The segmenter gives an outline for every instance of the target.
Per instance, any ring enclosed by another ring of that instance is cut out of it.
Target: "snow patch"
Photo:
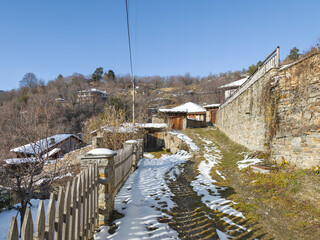
[[[177,232],[170,228],[168,224],[158,222],[158,218],[171,217],[163,212],[159,209],[164,209],[169,210],[175,206],[174,202],[171,199],[172,193],[166,183],[165,176],[167,172],[185,162],[192,156],[183,150],[174,155],[164,155],[158,159],[150,159],[144,158],[139,161],[138,169],[130,175],[128,179],[116,197],[115,202],[115,210],[123,214],[124,217],[115,221],[118,228],[114,234],[110,235],[108,232],[108,227],[104,226],[100,227],[100,232],[95,234],[94,239],[100,239],[179,239]],[[175,169],[172,176],[179,173]],[[152,155],[145,154],[150,157]]]
[[[188,145],[191,149],[193,151],[198,151],[200,150],[198,146],[193,142],[191,138],[186,135],[181,133],[182,132],[170,131],[172,132],[168,132],[173,135],[174,135],[188,144]]]
[[[243,153],[241,154],[245,154],[244,159],[240,161],[237,162],[237,163],[239,170],[245,169],[246,168],[252,165],[254,165],[263,161],[263,159],[254,158],[250,158],[249,155],[249,153]]]
[[[20,215],[16,213],[19,212],[15,209],[11,209],[13,210],[5,210],[1,212],[0,213],[0,240],[6,240],[7,238],[8,233],[10,224],[11,223],[11,219],[13,216],[17,216],[18,229],[20,229]],[[31,210],[33,221],[34,227],[37,214],[39,202],[41,200],[37,199],[31,199],[31,201],[30,201],[32,205]],[[44,206],[46,210],[49,202],[49,201],[50,200],[44,200]],[[15,207],[19,207],[20,205],[21,204],[16,204]]]

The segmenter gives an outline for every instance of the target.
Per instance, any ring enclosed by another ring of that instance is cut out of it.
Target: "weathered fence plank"
[[[81,174],[78,178],[77,185],[76,193],[77,197],[76,206],[76,213],[75,230],[75,234],[74,239],[76,240],[80,239],[81,232],[81,221],[82,217],[81,214],[81,210],[82,202],[81,204],[82,198],[82,187],[81,178]]]
[[[69,238],[69,234],[68,234],[70,230],[69,228],[70,218],[71,199],[71,193],[70,184],[70,180],[67,184],[66,189],[64,203],[63,217],[62,234],[62,239],[64,240],[68,240]]]
[[[55,239],[62,239],[62,229],[63,219],[64,201],[64,197],[63,188],[61,187],[60,186],[59,190],[57,202],[57,206],[55,218]]]
[[[34,240],[44,240],[45,236],[45,212],[43,200],[40,200],[38,208],[37,217],[36,216],[35,227]]]
[[[32,240],[33,238],[33,223],[32,219],[31,210],[30,208],[27,208],[25,214],[21,230],[21,240]]]
[[[77,192],[77,178],[74,178],[72,183],[71,194],[70,212],[70,221],[69,236],[69,240],[71,240],[75,239],[75,228],[76,216]]]
[[[11,220],[11,221],[8,234],[7,239],[8,240],[18,240],[19,236],[18,225],[17,226],[17,221],[15,216],[13,216]]]
[[[54,240],[54,232],[55,214],[55,198],[54,193],[51,193],[49,202],[47,215],[46,232],[46,239],[49,240]]]
[[[98,165],[99,164],[95,163],[94,170],[94,180],[95,184],[94,189],[95,189],[94,194],[94,214],[95,226],[98,226],[99,218],[99,210],[98,187],[99,176]]]
[[[133,145],[127,145],[116,154],[115,152],[107,156],[107,159],[102,161],[96,159],[85,165],[86,167],[80,174],[71,181],[67,183],[65,190],[60,186],[56,202],[55,194],[51,193],[46,216],[43,200],[40,200],[35,223],[35,231],[33,231],[33,224],[31,210],[27,209],[21,231],[21,239],[26,240],[32,239],[37,240],[85,240],[92,239],[95,230],[99,223],[101,223],[99,214],[103,214],[103,222],[106,222],[107,218],[113,210],[114,198],[118,190],[136,166],[137,161],[142,153],[140,142],[134,141]],[[7,239],[10,240],[19,240],[19,232],[16,217],[13,217],[11,221]],[[100,190],[99,183],[104,185],[100,201],[98,194]],[[99,203],[102,208],[99,210]],[[99,172],[101,170],[101,177]]]
[[[88,238],[90,239],[92,236],[92,193],[93,195],[92,188],[93,184],[92,173],[92,165],[90,165],[88,169],[88,187],[89,185],[88,192],[88,230]]]
[[[83,212],[83,239],[86,240],[87,240],[88,218],[88,175],[88,171],[85,171],[84,174],[84,182],[83,189],[84,193],[83,195],[84,199]]]

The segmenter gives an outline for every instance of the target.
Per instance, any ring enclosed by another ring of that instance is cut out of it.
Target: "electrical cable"
[[[134,81],[133,75],[133,71],[132,56],[131,43],[130,30],[129,19],[128,4],[128,0],[125,0],[126,10],[127,27],[127,31],[128,39],[129,49],[130,63],[130,67],[131,71],[132,81]]]

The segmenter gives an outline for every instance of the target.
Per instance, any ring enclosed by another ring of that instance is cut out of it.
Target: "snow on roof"
[[[50,148],[72,136],[80,140],[78,137],[72,134],[59,134],[40,140],[34,143],[27,144],[23,146],[18,147],[10,150],[12,152],[18,152],[28,154],[40,154],[47,149]]]
[[[176,112],[181,113],[187,113],[187,110],[186,109],[182,110],[168,109],[159,109],[160,112],[173,112],[178,113]]]
[[[248,78],[246,77],[247,78],[243,78],[239,80],[235,81],[225,85],[218,87],[219,88],[235,87],[238,87],[242,85]]]
[[[218,107],[221,105],[219,104],[207,104],[209,105],[205,105],[204,108]]]
[[[159,111],[164,112],[184,112],[191,113],[206,112],[206,109],[199,105],[195,103],[191,102],[187,102],[187,103],[181,105],[173,108],[171,109],[159,109]]]
[[[165,123],[145,123],[143,124],[138,124],[138,127],[143,128],[166,128],[169,126]]]
[[[37,161],[37,158],[33,157],[29,157],[31,158],[15,158],[3,160],[8,164],[11,165],[15,164],[30,163]]]
[[[57,153],[61,151],[61,149],[59,148],[55,148],[53,149],[47,153],[42,156],[43,158],[47,158],[52,156]]]
[[[80,93],[93,92],[97,92],[105,94],[107,93],[105,92],[95,88],[92,88],[92,89],[77,91]]]

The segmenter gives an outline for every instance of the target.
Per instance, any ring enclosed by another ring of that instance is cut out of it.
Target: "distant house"
[[[191,127],[196,127],[205,126],[206,116],[206,109],[199,105],[191,102],[187,102],[187,103],[181,105],[170,109],[159,109],[160,116],[164,119],[164,123],[166,123],[170,129],[181,129]]]
[[[230,83],[219,87],[218,88],[222,94],[220,101],[221,104],[222,102],[233,94],[247,79],[247,77]]]
[[[18,158],[33,157],[37,157],[41,156],[43,158],[56,158],[65,154],[71,151],[84,147],[87,144],[83,140],[74,135],[70,134],[59,134],[52,136],[45,139],[39,140],[33,143],[31,143],[9,150],[15,153]]]
[[[109,94],[103,91],[94,88],[92,89],[78,91],[78,100],[77,98],[78,103],[93,103],[97,101],[107,101],[108,99]]]
[[[209,105],[205,105],[204,107],[206,110],[206,122],[208,123],[215,124],[216,122],[216,114],[219,108],[220,104],[207,104]]]
[[[65,101],[65,99],[60,97],[61,98],[57,98],[56,97],[55,102],[60,103],[64,103]]]

